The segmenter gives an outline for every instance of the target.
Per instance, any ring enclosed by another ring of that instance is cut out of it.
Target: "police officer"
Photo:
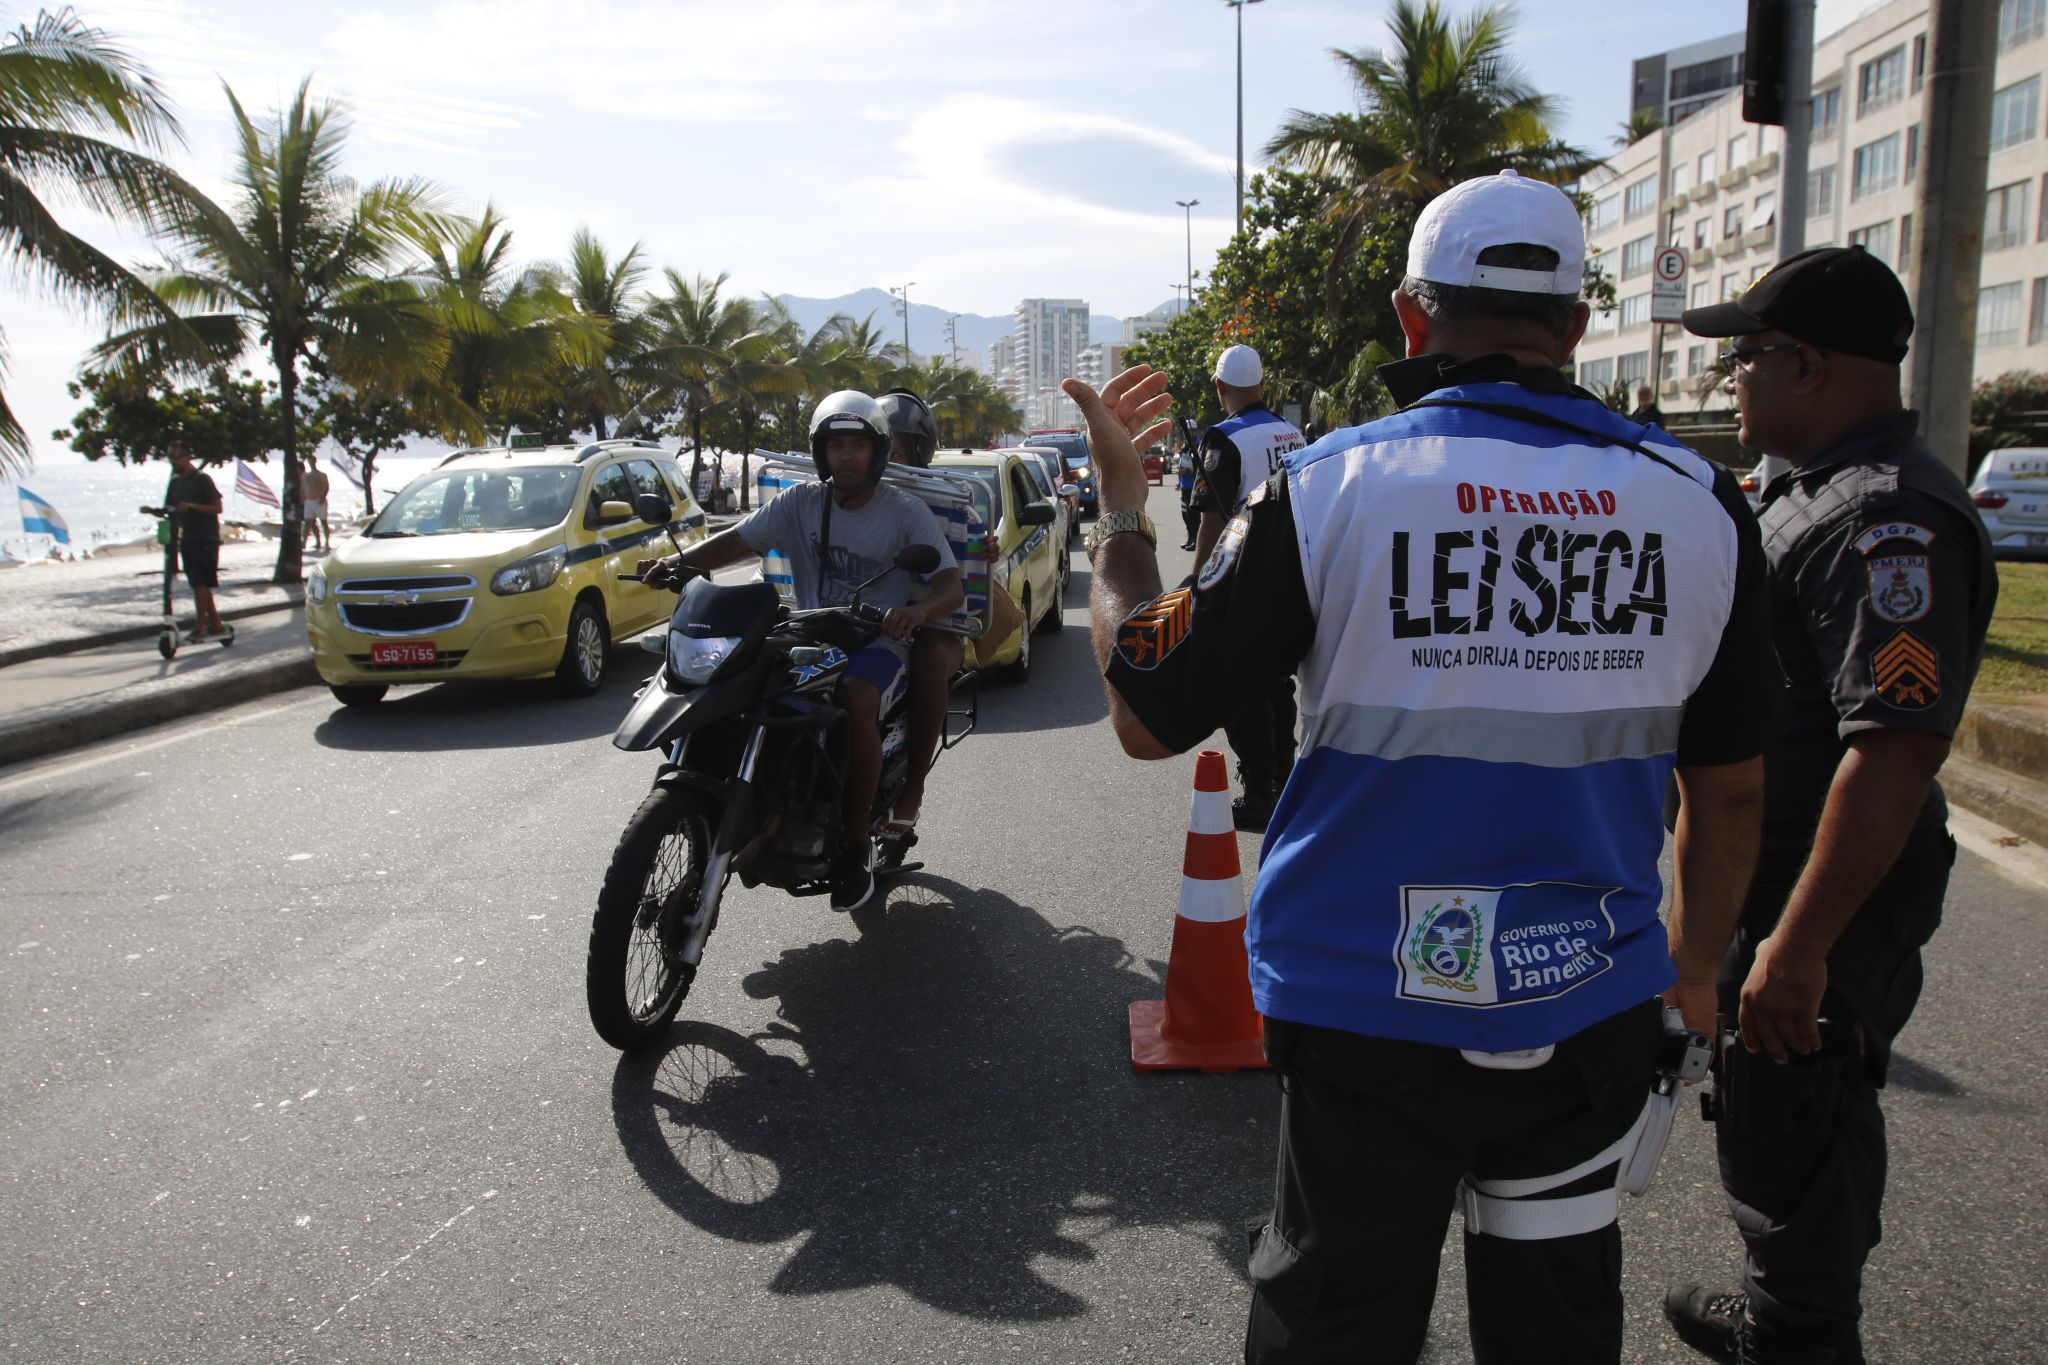
[[[1878,1098],[1893,1040],[1913,1010],[1922,982],[1920,949],[1937,927],[1954,850],[1936,773],[1945,759],[1978,666],[1998,587],[1989,542],[1964,486],[1916,435],[1917,414],[1901,406],[1899,369],[1915,319],[1893,271],[1860,247],[1815,249],[1787,259],[1736,301],[1685,313],[1683,323],[1695,335],[1731,338],[1722,358],[1732,377],[1744,444],[1791,462],[1765,491],[1761,522],[1770,569],[1773,638],[1783,681],[1779,728],[1767,751],[1767,814],[1759,872],[1721,976],[1721,1011],[1738,1022],[1740,1043],[1720,1050],[1717,1136],[1724,1189],[1747,1251],[1741,1290],[1725,1293],[1682,1283],[1671,1290],[1666,1311],[1682,1339],[1729,1359],[1845,1365],[1864,1360],[1858,1330],[1861,1266],[1878,1239],[1887,1152]]]
[[[1135,366],[1097,393],[1066,381],[1089,424],[1104,510],[1091,536],[1094,636],[1119,741],[1134,757],[1161,758],[1192,748],[1239,707],[1299,670],[1304,750],[1269,829],[1247,924],[1251,983],[1283,1094],[1274,1215],[1255,1240],[1246,1358],[1253,1361],[1415,1361],[1425,1343],[1438,1261],[1455,1198],[1464,1213],[1474,1355],[1479,1362],[1618,1361],[1622,1335],[1617,1187],[1647,1128],[1664,993],[1697,1027],[1712,1025],[1713,978],[1755,859],[1763,780],[1755,713],[1769,699],[1762,546],[1733,478],[1666,436],[1628,423],[1559,373],[1584,329],[1582,225],[1571,201],[1556,188],[1509,174],[1455,185],[1421,214],[1394,304],[1411,357],[1380,372],[1404,411],[1293,453],[1254,491],[1193,578],[1162,596],[1136,449],[1156,434],[1165,377]],[[1670,923],[1660,924],[1661,787],[1674,768],[1683,793]]]
[[[1200,509],[1200,523],[1193,538],[1197,566],[1207,561],[1230,518],[1254,489],[1280,470],[1284,456],[1306,444],[1298,430],[1264,406],[1262,358],[1248,345],[1228,346],[1219,356],[1212,376],[1217,400],[1227,417],[1205,432],[1199,455],[1194,498]],[[1264,831],[1294,761],[1296,712],[1292,677],[1280,680],[1268,695],[1254,698],[1225,724],[1226,735],[1236,756],[1243,795],[1232,803],[1234,825],[1240,830]]]

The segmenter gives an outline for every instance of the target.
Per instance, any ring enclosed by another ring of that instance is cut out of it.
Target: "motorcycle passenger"
[[[829,395],[817,405],[810,428],[811,448],[821,482],[795,487],[756,509],[738,524],[675,556],[641,562],[641,579],[652,584],[665,582],[678,564],[709,572],[777,549],[790,559],[797,608],[849,606],[859,585],[882,574],[862,600],[884,612],[880,639],[852,654],[834,697],[848,718],[849,756],[845,790],[845,840],[833,866],[831,904],[835,910],[857,910],[873,895],[875,851],[867,833],[883,760],[879,722],[885,699],[900,694],[911,640],[919,627],[954,613],[965,602],[960,573],[937,520],[920,498],[880,483],[890,455],[889,423],[876,399],[848,389]],[[913,543],[931,545],[939,554],[939,568],[926,579],[929,593],[912,604],[913,580],[908,572],[885,573],[900,550]]]
[[[909,663],[909,716],[907,741],[912,761],[904,788],[879,832],[884,839],[900,839],[914,832],[924,793],[927,774],[933,764],[944,727],[951,680],[964,664],[965,638],[953,631],[921,628],[912,640]],[[896,388],[877,399],[889,424],[892,462],[928,469],[936,450],[938,435],[934,416],[923,400],[906,388]]]

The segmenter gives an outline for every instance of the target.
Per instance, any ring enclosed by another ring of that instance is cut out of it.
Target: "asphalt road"
[[[617,833],[645,790],[653,765],[608,745],[642,665],[624,660],[596,699],[565,704],[543,686],[406,688],[378,709],[352,713],[312,688],[0,773],[0,1356],[14,1360],[1221,1361],[1237,1358],[1245,1304],[1244,1233],[1269,1191],[1277,1095],[1267,1075],[1134,1075],[1127,1066],[1126,1003],[1158,995],[1177,891],[1192,759],[1141,766],[1115,752],[1084,635],[1087,565],[1077,553],[1064,633],[1040,638],[1029,684],[983,689],[982,729],[936,770],[922,830],[929,869],[859,916],[736,886],[667,1050],[623,1063],[590,1032],[581,992],[587,916]],[[2042,1061],[2031,1020],[2048,948],[2043,882],[1966,851],[1890,1098],[1894,1187],[1867,1294],[1873,1360],[2038,1361],[2044,1352]],[[1625,1206],[1631,1361],[1686,1361],[1657,1314],[1671,1277],[1733,1278],[1738,1244],[1722,1213],[1706,1127],[1683,1117],[1652,1193]],[[1447,1247],[1430,1362],[1467,1361],[1457,1237]]]

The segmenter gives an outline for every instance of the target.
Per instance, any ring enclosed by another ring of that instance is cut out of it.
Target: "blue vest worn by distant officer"
[[[1300,667],[1301,756],[1268,832],[1247,929],[1255,1000],[1266,1015],[1366,1034],[1492,1052],[1559,1041],[1666,989],[1675,979],[1660,918],[1661,793],[1673,770],[1684,707],[1715,659],[1735,600],[1739,536],[1708,462],[1661,434],[1628,423],[1587,398],[1502,384],[1465,384],[1431,397],[1503,409],[1419,405],[1366,426],[1335,432],[1283,461],[1315,639]],[[1234,418],[1239,445],[1283,444],[1293,429],[1261,411]],[[1512,416],[1522,408],[1643,446],[1648,453]]]
[[[1205,435],[1199,463],[1200,475],[1196,498],[1226,518],[1246,500],[1250,492],[1281,470],[1285,456],[1304,447],[1305,441],[1299,430],[1261,405],[1255,405],[1212,426]]]

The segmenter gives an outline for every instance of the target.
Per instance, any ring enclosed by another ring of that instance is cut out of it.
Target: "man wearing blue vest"
[[[1182,753],[1290,671],[1300,676],[1304,750],[1265,837],[1247,928],[1252,988],[1283,1094],[1274,1213],[1254,1241],[1247,1361],[1416,1361],[1427,1333],[1442,1241],[1454,1206],[1463,1214],[1474,1358],[1481,1363],[1618,1362],[1622,1349],[1618,1192],[1643,1186],[1658,1134],[1650,1101],[1664,1035],[1659,995],[1698,1029],[1712,1028],[1716,970],[1756,859],[1763,779],[1757,723],[1773,680],[1760,537],[1732,478],[1665,435],[1628,423],[1559,373],[1584,330],[1582,226],[1558,189],[1507,173],[1454,185],[1419,217],[1395,306],[1410,357],[1380,371],[1402,412],[1321,438],[1254,490],[1193,579],[1162,595],[1137,455],[1167,403],[1163,376],[1135,366],[1097,393],[1071,379],[1101,472],[1091,610],[1115,728],[1126,752],[1148,759]],[[1683,796],[1669,923],[1659,923],[1663,787],[1674,771]]]
[[[1238,343],[1221,352],[1212,376],[1217,400],[1227,417],[1205,433],[1198,461],[1195,499],[1201,507],[1201,521],[1195,538],[1195,565],[1205,564],[1228,523],[1252,492],[1280,470],[1285,456],[1307,444],[1298,430],[1264,406],[1264,364],[1254,348]],[[1281,679],[1267,695],[1255,698],[1225,723],[1226,736],[1237,759],[1242,796],[1232,802],[1233,820],[1238,830],[1264,831],[1294,762],[1296,713],[1293,679]]]

